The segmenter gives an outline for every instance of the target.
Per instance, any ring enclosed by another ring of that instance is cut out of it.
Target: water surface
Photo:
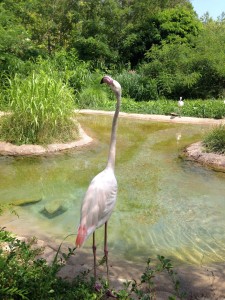
[[[224,261],[225,253],[225,174],[207,169],[191,162],[186,162],[179,158],[179,154],[184,146],[200,140],[209,127],[205,125],[170,124],[120,118],[118,131],[116,173],[119,189],[116,207],[109,223],[109,248],[112,255],[131,261],[141,261],[159,254],[172,258],[178,262],[183,262],[197,264]],[[90,180],[105,167],[107,158],[112,117],[108,116],[80,116],[79,120],[86,132],[94,138],[94,142],[90,145],[61,154],[43,157],[32,157],[22,158],[0,157],[0,198],[3,203],[17,202],[21,199],[41,199],[39,203],[23,206],[18,209],[20,226],[26,228],[28,232],[36,236],[43,234],[59,241],[68,234],[75,233],[79,223],[80,205]],[[56,215],[46,215],[45,210],[50,204],[61,205],[62,210]],[[100,248],[103,243],[103,228],[97,230],[97,243]],[[84,247],[91,248],[91,237]]]

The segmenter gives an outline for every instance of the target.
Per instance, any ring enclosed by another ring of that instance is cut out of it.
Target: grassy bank
[[[225,103],[221,100],[184,100],[184,106],[180,109],[178,106],[178,101],[174,100],[167,100],[163,99],[154,101],[138,102],[132,99],[122,98],[121,111],[129,113],[157,114],[160,115],[170,115],[171,113],[180,114],[183,116],[191,117],[206,118],[221,119],[225,117]],[[99,96],[99,98],[91,99],[91,92],[88,96],[88,101],[80,99],[78,105],[82,108],[98,109],[107,110],[114,110],[115,106],[115,102],[112,100],[108,100],[104,97]]]

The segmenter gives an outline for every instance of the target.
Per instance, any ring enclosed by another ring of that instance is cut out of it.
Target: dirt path
[[[127,118],[138,119],[153,121],[166,122],[173,123],[177,123],[200,124],[204,124],[208,125],[210,124],[214,125],[225,124],[225,119],[218,119],[220,120],[205,118],[184,117],[183,117],[167,115],[168,116],[162,115],[156,115],[144,114],[128,113],[120,112],[119,117],[119,118],[123,117]],[[79,111],[79,113],[84,114],[91,114],[108,115],[112,115],[115,113],[112,111],[108,111],[94,110],[84,109]]]

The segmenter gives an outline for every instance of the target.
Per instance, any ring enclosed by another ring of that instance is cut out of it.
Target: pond
[[[184,147],[201,139],[205,132],[209,129],[209,125],[175,124],[120,118],[118,131],[117,148],[116,174],[119,188],[116,207],[109,221],[108,239],[110,255],[132,261],[143,261],[158,254],[170,257],[178,263],[187,263],[196,264],[225,261],[225,173],[216,172],[179,158],[179,154]],[[18,203],[22,201],[38,201],[17,208],[18,217],[14,216],[9,218],[7,224],[7,218],[0,217],[1,225],[39,237],[43,236],[52,238],[59,242],[70,233],[76,233],[79,222],[81,201],[91,179],[106,166],[111,125],[111,116],[79,115],[79,121],[85,130],[95,140],[90,145],[51,156],[15,158],[9,157],[0,157],[0,198],[2,203]],[[103,227],[97,230],[97,245],[102,248],[103,242]],[[91,248],[92,239],[90,237],[84,247]],[[75,237],[71,237],[69,241],[74,242]],[[53,213],[55,207],[60,208]]]

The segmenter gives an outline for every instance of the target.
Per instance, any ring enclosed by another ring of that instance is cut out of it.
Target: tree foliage
[[[147,92],[136,92],[132,88],[132,95],[138,95],[138,100],[145,100],[148,94],[150,99],[160,97],[174,98],[181,94],[186,97],[221,97],[224,93],[225,69],[225,20],[223,15],[215,21],[208,15],[199,20],[189,0],[103,0],[48,0],[44,1],[38,0],[2,0],[0,6],[0,57],[1,79],[5,73],[14,75],[18,73],[28,74],[41,57],[48,60],[59,57],[58,53],[65,53],[64,63],[71,72],[75,68],[80,69],[77,62],[88,64],[90,72],[98,71],[116,74],[132,69],[138,73],[134,76],[130,76],[131,80],[135,78],[135,82],[140,82],[141,86]],[[75,66],[70,57],[70,53],[76,53]],[[74,87],[75,77],[70,81]],[[57,70],[62,68],[58,65]]]

